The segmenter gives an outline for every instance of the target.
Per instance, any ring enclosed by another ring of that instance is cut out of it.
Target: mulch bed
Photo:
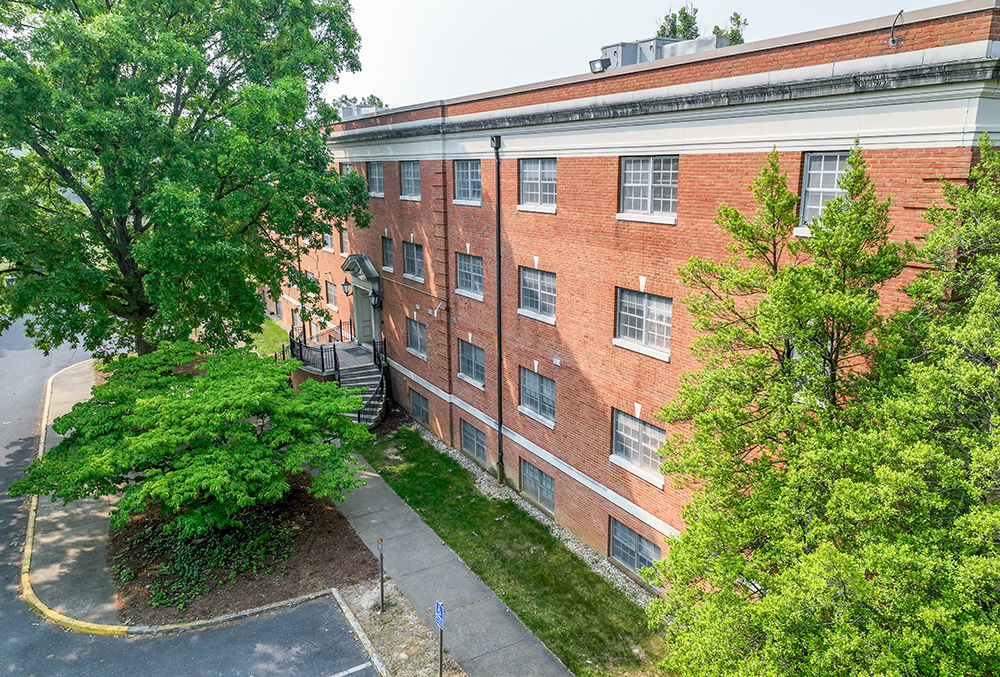
[[[362,542],[347,520],[329,500],[313,498],[306,490],[309,475],[301,474],[290,478],[292,489],[276,506],[278,518],[287,520],[294,525],[295,535],[287,545],[288,557],[264,564],[267,572],[241,574],[232,581],[212,585],[208,591],[189,601],[183,610],[171,607],[149,605],[149,586],[154,580],[158,562],[147,560],[144,544],[131,537],[140,533],[152,522],[163,522],[164,518],[156,513],[136,516],[130,524],[111,532],[109,540],[109,561],[115,568],[136,572],[135,579],[123,582],[117,574],[119,613],[123,623],[139,625],[163,625],[211,618],[277,602],[333,587],[343,587],[378,578],[378,560]],[[227,577],[225,571],[216,571],[212,578],[219,580]]]

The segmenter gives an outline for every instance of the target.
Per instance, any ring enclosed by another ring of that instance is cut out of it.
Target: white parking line
[[[337,673],[330,677],[345,677],[352,674],[360,671],[372,665],[370,661],[341,672]]]

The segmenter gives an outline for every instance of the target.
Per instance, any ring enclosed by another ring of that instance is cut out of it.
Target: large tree
[[[42,0],[0,3],[0,278],[0,331],[25,315],[29,334],[42,349],[69,341],[108,353],[128,349],[147,354],[163,339],[185,338],[198,328],[202,341],[216,347],[234,344],[259,328],[264,313],[259,287],[276,292],[285,278],[317,292],[297,268],[299,251],[351,217],[360,227],[368,223],[366,189],[360,176],[339,177],[329,166],[323,129],[337,117],[320,96],[322,86],[345,70],[358,70],[358,39],[346,0],[237,0],[221,3],[198,0]]]

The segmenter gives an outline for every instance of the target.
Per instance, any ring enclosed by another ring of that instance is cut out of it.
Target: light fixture
[[[595,74],[603,72],[611,66],[611,58],[600,58],[589,61],[591,73]]]
[[[497,135],[490,137],[491,148],[495,150],[500,149],[501,145],[501,136]]]
[[[346,296],[352,296],[352,285],[350,281],[345,276],[345,279],[341,286],[342,286],[343,291]]]
[[[369,300],[371,305],[373,309],[377,309],[381,307],[381,298],[378,292],[373,288],[369,293]]]

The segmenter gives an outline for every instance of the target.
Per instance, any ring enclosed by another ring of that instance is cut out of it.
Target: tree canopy
[[[34,3],[11,2],[0,5],[0,272],[0,332],[22,316],[37,345],[45,349],[69,341],[109,354],[123,349],[147,353],[162,340],[186,338],[198,327],[201,340],[213,346],[231,346],[259,329],[263,316],[262,285],[276,294],[284,278],[318,292],[296,266],[300,250],[350,219],[363,228],[368,223],[366,186],[360,176],[339,177],[329,166],[324,130],[337,116],[320,96],[322,86],[345,70],[357,70],[359,41],[346,0],[238,0],[226,3],[184,0],[161,4],[135,0],[42,1]]]
[[[697,22],[698,9],[690,5],[685,5],[676,12],[670,12],[666,15],[658,28],[656,37],[674,38],[684,40],[696,39],[701,35]],[[734,12],[730,18],[728,26],[724,28],[717,25],[712,28],[712,34],[726,36],[729,40],[729,44],[733,45],[744,44],[743,31],[749,23],[738,13]]]
[[[986,142],[970,183],[945,188],[949,209],[934,210],[936,228],[919,256],[932,266],[911,289],[914,307],[888,316],[880,308],[878,291],[895,278],[914,251],[889,240],[888,201],[877,198],[857,147],[839,184],[845,194],[829,202],[806,238],[794,238],[795,201],[774,152],[752,187],[760,208],[750,219],[730,207],[720,208],[718,222],[733,239],[733,257],[723,262],[692,259],[681,271],[696,292],[688,302],[703,334],[693,347],[704,366],[685,380],[678,397],[662,414],[681,429],[665,447],[663,469],[695,492],[684,513],[688,531],[672,541],[651,579],[669,588],[665,599],[650,608],[651,621],[665,625],[671,651],[664,665],[672,675],[987,675],[1000,671],[1000,537],[1000,450],[996,430],[1000,328],[998,320],[1000,157]]]
[[[235,523],[234,516],[244,507],[275,502],[289,490],[286,475],[309,467],[314,473],[311,490],[315,495],[339,499],[358,484],[350,455],[371,437],[366,427],[344,415],[360,407],[360,397],[351,396],[334,382],[323,383],[307,380],[296,393],[288,379],[289,364],[260,359],[247,348],[209,352],[205,346],[187,341],[164,345],[158,351],[142,356],[118,356],[100,366],[110,373],[106,383],[94,387],[91,399],[80,403],[53,423],[56,432],[69,435],[29,467],[26,475],[11,486],[10,495],[41,494],[66,502],[82,498],[121,494],[112,515],[112,525],[117,527],[153,505],[174,518],[173,525],[192,535]]]

